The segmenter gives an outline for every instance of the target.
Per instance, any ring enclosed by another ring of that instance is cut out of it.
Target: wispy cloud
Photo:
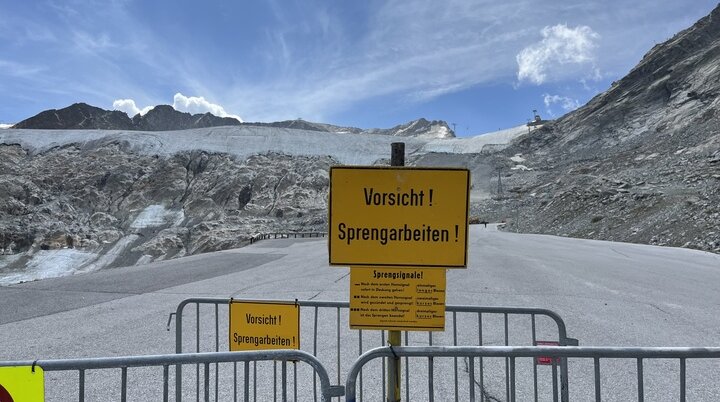
[[[556,80],[580,73],[580,79],[590,77],[599,78],[599,71],[595,64],[595,53],[600,36],[588,26],[580,26],[570,29],[565,23],[557,25],[544,27],[541,32],[543,39],[536,43],[521,50],[517,57],[518,70],[517,77],[520,82],[527,81],[538,85],[550,80]]]
[[[579,100],[570,97],[557,95],[551,95],[547,93],[543,95],[543,100],[547,113],[555,118],[556,115],[552,109],[552,105],[558,104],[562,109],[566,113],[576,109],[581,106]]]

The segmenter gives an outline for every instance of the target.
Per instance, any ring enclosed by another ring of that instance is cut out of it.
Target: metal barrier
[[[651,360],[671,359],[679,361],[678,388],[669,383],[668,368],[663,366],[658,374],[663,381],[656,383],[662,389],[647,399],[652,400],[677,400],[672,394],[679,395],[679,400],[685,402],[688,398],[687,375],[687,360],[692,359],[720,359],[720,348],[622,348],[600,347],[394,347],[380,347],[367,352],[358,358],[348,374],[346,385],[346,402],[355,402],[358,394],[358,377],[367,363],[374,359],[398,356],[408,358],[422,358],[426,359],[441,358],[468,358],[468,377],[467,401],[476,401],[475,359],[503,358],[510,361],[510,371],[505,377],[509,392],[505,399],[509,402],[529,400],[529,391],[518,388],[520,379],[525,378],[527,367],[520,367],[517,360],[523,358],[551,357],[553,373],[557,370],[557,359],[592,359],[592,376],[580,376],[580,365],[573,367],[573,379],[585,384],[572,388],[587,392],[586,395],[573,395],[573,400],[590,400],[601,401],[603,392],[600,368],[600,359],[630,359],[635,368],[637,379],[634,385],[627,376],[621,377],[620,381],[614,378],[612,390],[606,391],[607,400],[631,400],[629,396],[620,394],[623,390],[623,381],[636,386],[635,395],[638,401],[645,401],[647,392],[644,381],[649,377],[646,361]],[[720,386],[716,380],[708,377],[708,363],[701,370],[704,383],[691,400],[720,400]],[[552,401],[558,401],[558,385],[553,374],[552,381]],[[434,401],[434,396],[431,392],[428,396],[419,399]],[[406,392],[404,400],[413,400],[412,396]],[[488,400],[482,392],[479,400]],[[479,373],[481,381],[484,375],[481,370]],[[716,389],[707,389],[714,385]],[[535,393],[535,401],[539,397]]]
[[[438,332],[404,332],[404,345],[454,345],[535,345],[539,339],[556,341],[560,346],[577,345],[577,340],[567,337],[566,326],[561,317],[553,311],[535,308],[459,306],[446,305],[448,320],[446,326],[452,331]],[[353,362],[346,358],[355,358],[369,349],[369,345],[386,346],[385,331],[349,330],[348,318],[349,302],[319,301],[284,301],[297,302],[301,307],[301,332],[312,337],[312,348],[308,347],[306,342],[301,341],[301,346],[325,363],[339,383]],[[170,318],[175,314],[176,352],[181,354],[184,350],[183,325],[185,308],[189,305],[195,305],[194,313],[189,318],[196,324],[191,346],[197,352],[207,348],[214,351],[227,350],[227,320],[220,320],[220,316],[228,317],[227,307],[230,299],[210,298],[193,298],[182,301]],[[563,358],[560,363],[561,401],[568,402],[567,365]],[[456,358],[452,367],[437,367],[439,369],[452,371],[455,400],[459,400],[459,363]],[[412,369],[407,358],[404,365],[405,392],[409,393],[410,385],[409,379]],[[201,313],[201,306],[209,307],[215,312],[210,318]],[[432,377],[436,368],[430,357],[428,375]],[[510,330],[518,323],[523,327],[522,335]],[[375,370],[383,373],[381,378],[385,378],[385,361]],[[200,387],[199,367],[196,367],[196,390]],[[371,384],[381,384],[383,395],[385,391],[385,381],[372,381]],[[179,380],[176,384],[176,393],[181,393],[182,384]],[[537,395],[537,366],[533,374]],[[510,363],[506,359],[504,372],[509,373]],[[430,382],[428,392],[432,395],[434,384]],[[479,365],[480,373],[485,367],[481,358]],[[330,348],[335,350],[335,355],[327,353]],[[361,397],[363,381],[360,377]],[[221,347],[221,332],[224,340]],[[511,391],[506,387],[506,395]],[[265,300],[275,302],[280,300]],[[309,329],[307,323],[312,323]]]
[[[287,362],[302,362],[308,364],[313,370],[320,383],[322,401],[329,401],[332,397],[345,395],[343,386],[331,386],[327,371],[315,357],[303,351],[287,350],[208,353],[158,355],[78,359],[0,362],[0,366],[40,366],[45,372],[62,371],[78,371],[77,386],[78,401],[84,401],[87,394],[88,370],[111,369],[120,369],[120,400],[124,402],[128,400],[160,400],[159,394],[145,371],[138,378],[138,388],[129,389],[129,368],[162,367],[162,400],[166,402],[170,399],[169,387],[170,367],[191,364],[204,366],[204,389],[203,401],[210,401],[210,388],[211,364],[233,363],[233,374],[226,377],[233,379],[232,385],[226,384],[221,395],[215,390],[215,400],[238,400],[237,363],[244,362],[244,401],[250,401],[249,376],[251,362],[270,361],[274,364],[281,362],[284,374]],[[115,400],[108,392],[113,388],[107,376],[100,378],[101,384],[95,384],[95,388],[99,389],[102,395],[99,399],[89,398],[93,400]],[[50,394],[50,399],[71,400],[69,388],[48,392],[46,384],[46,394]],[[281,401],[287,401],[288,397],[287,387],[282,386]],[[293,400],[298,400],[297,381]],[[176,400],[182,400],[182,394],[176,394]],[[57,381],[52,381],[53,386],[62,385]],[[283,374],[283,385],[288,382]],[[259,382],[256,376],[254,380],[255,385]],[[134,391],[134,395],[129,395],[130,391]],[[177,379],[182,377],[176,373]],[[217,367],[215,373],[217,378]]]
[[[328,232],[274,232],[270,233],[259,233],[250,237],[250,245],[258,241],[268,239],[306,238],[313,238],[326,237]]]

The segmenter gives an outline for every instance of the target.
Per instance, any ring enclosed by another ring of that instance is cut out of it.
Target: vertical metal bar
[[[283,360],[281,364],[282,376],[281,374],[282,390],[282,400],[283,402],[287,402],[287,361]]]
[[[458,376],[458,358],[454,356],[454,382],[455,402],[459,402]],[[453,346],[457,346],[457,312],[453,311]]]
[[[515,378],[516,380],[515,373],[515,357],[510,357],[510,402],[515,402],[516,400],[516,389]]]
[[[474,357],[469,357],[469,388],[470,402],[475,402],[475,378]]]
[[[505,373],[506,391],[505,395],[507,400],[509,400],[510,389],[509,378],[509,360],[506,356],[505,361]],[[507,346],[509,345],[509,336],[508,313],[504,313],[504,345]]]
[[[176,324],[176,348],[175,353],[182,353],[182,315],[184,311],[184,305],[182,309],[179,306],[175,316]],[[181,402],[182,398],[182,364],[175,365],[175,398],[176,402]]]
[[[298,400],[298,396],[297,377],[297,362],[293,360],[293,371],[294,391],[294,397],[293,401],[297,401]]]
[[[234,380],[233,389],[233,402],[237,402],[237,381],[238,377],[237,372],[237,362],[233,362],[233,376]]]
[[[85,370],[80,368],[79,373],[79,400],[80,402],[84,402],[85,398]]]
[[[250,391],[249,387],[250,379],[249,373],[250,375],[250,362],[246,361],[244,365],[244,402],[249,402],[250,400]]]
[[[534,397],[534,401],[537,402],[538,400],[538,388],[537,359],[533,357],[533,377]],[[536,319],[535,314],[531,314],[532,341],[532,345],[536,347]]]
[[[381,359],[382,372],[382,376],[381,378],[383,379],[382,384],[382,394],[383,396],[387,395],[386,390],[386,381],[383,380],[386,378],[386,359]],[[380,331],[381,335],[381,346],[385,346],[385,331]]]
[[[277,361],[273,361],[273,385],[274,383],[273,390],[273,402],[277,402]]]
[[[208,363],[204,363],[204,400],[205,402],[209,402],[210,400],[210,386],[209,382],[210,364]]]
[[[555,358],[552,358],[552,376],[553,398],[553,402],[558,402],[558,392],[557,371],[557,362]]]
[[[168,402],[169,400],[169,366],[167,365],[163,365],[163,400],[164,402]]]
[[[121,402],[126,402],[127,400],[127,367],[122,367],[121,370]]]
[[[257,402],[257,362],[253,362],[253,401]]]
[[[200,304],[196,302],[196,353],[200,351],[200,311]],[[196,363],[196,401],[199,402],[200,398],[200,365]]]
[[[336,319],[337,327],[336,325],[337,345],[337,384],[341,384],[341,355],[340,351],[341,347],[340,328],[340,307],[336,307]]]
[[[680,400],[681,402],[685,402],[686,400],[686,358],[680,358]]]
[[[600,402],[601,400],[601,394],[600,371],[600,362],[598,357],[594,357],[594,371],[595,393],[595,398],[596,402]]]
[[[363,370],[361,367],[359,374],[359,401],[362,402],[363,400]],[[363,351],[363,346],[362,339],[363,331],[359,329],[358,333],[359,339],[359,351],[358,356],[362,355]]]
[[[318,327],[318,306],[315,306],[314,311],[314,325],[313,352],[313,356],[317,357],[317,349]],[[313,372],[313,391],[314,401],[317,402],[317,373]]]
[[[216,340],[215,345],[215,351],[219,353],[219,311],[218,313],[219,308],[218,304],[215,304],[215,336]],[[215,362],[215,401],[217,402],[218,400],[219,372],[218,374],[219,364]]]
[[[410,400],[409,376],[409,357],[405,356],[405,390],[406,400]],[[403,345],[408,346],[409,342],[409,338],[408,331],[405,331],[405,341]]]
[[[638,397],[638,401],[640,402],[644,402],[644,383],[643,362],[642,358],[638,358],[637,361],[637,367]]]
[[[485,401],[484,394],[484,361],[481,355],[479,358],[479,376],[480,398],[481,402]],[[478,313],[478,346],[483,346],[483,332],[482,317],[482,313]]]
[[[430,402],[434,401],[434,359],[431,355],[428,359],[428,393]],[[429,346],[433,346],[433,333],[428,331],[429,337]]]

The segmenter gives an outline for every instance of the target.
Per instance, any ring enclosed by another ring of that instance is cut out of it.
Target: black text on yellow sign
[[[40,402],[44,401],[44,373],[42,368],[36,365],[34,368],[29,366],[0,367],[0,402],[12,401],[19,402]]]
[[[351,267],[350,282],[350,328],[357,329],[399,330],[420,331],[444,331],[445,323],[445,303],[446,273],[445,269]]]
[[[370,167],[340,167],[331,167],[330,174],[329,240],[329,261],[331,265],[356,266],[400,266],[462,268],[467,266],[467,246],[469,191],[470,176],[468,169],[436,168]]]
[[[229,351],[280,349],[300,349],[300,307],[294,303],[283,303],[256,301],[241,301],[231,300],[229,307]]]

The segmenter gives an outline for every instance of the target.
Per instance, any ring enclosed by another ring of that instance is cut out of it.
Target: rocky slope
[[[709,15],[663,44],[655,46],[629,74],[580,109],[521,138],[505,151],[505,166],[500,165],[504,190],[497,199],[476,206],[475,213],[508,221],[510,230],[694,248],[720,253],[720,6]]]

